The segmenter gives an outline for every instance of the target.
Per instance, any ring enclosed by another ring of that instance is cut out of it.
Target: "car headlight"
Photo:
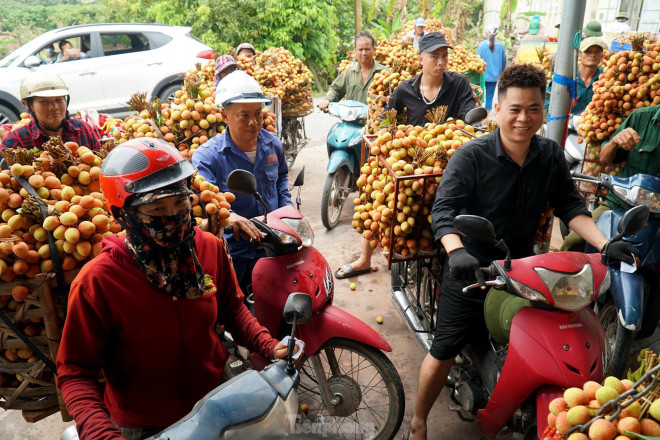
[[[582,309],[592,301],[593,295],[593,272],[590,264],[587,264],[578,272],[574,274],[553,271],[543,268],[535,268],[535,270],[550,292],[553,298],[556,308],[569,311],[574,311]]]
[[[510,282],[520,296],[531,301],[541,302],[548,303],[547,298],[543,294],[532,288],[510,277]]]
[[[311,227],[307,220],[303,218],[299,219],[287,218],[282,218],[281,221],[291,228],[300,238],[302,245],[307,247],[312,246],[314,237],[314,235]]]

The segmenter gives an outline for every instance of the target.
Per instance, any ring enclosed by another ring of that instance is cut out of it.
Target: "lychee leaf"
[[[656,436],[647,436],[640,434],[628,431],[624,431],[626,435],[640,438],[644,440],[656,440],[660,439],[660,437]]]

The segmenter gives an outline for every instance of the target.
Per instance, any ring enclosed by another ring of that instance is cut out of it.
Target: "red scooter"
[[[561,252],[537,255],[511,261],[505,242],[496,239],[492,224],[484,218],[470,215],[456,216],[454,225],[458,233],[485,246],[494,246],[507,254],[507,259],[496,261],[482,270],[489,280],[485,285],[493,287],[485,299],[484,310],[489,336],[481,341],[474,341],[463,349],[449,373],[447,385],[453,388],[451,397],[455,404],[450,406],[465,421],[476,421],[481,433],[490,440],[498,436],[505,427],[510,431],[522,433],[525,440],[540,439],[546,426],[550,400],[563,395],[564,388],[581,387],[589,380],[601,382],[608,360],[608,345],[604,329],[589,305],[608,289],[610,281],[608,268],[600,262],[600,254],[586,254],[574,252]],[[417,316],[416,326],[428,321],[428,316],[420,317],[414,301],[403,306],[406,288],[393,288],[393,300],[413,329],[410,316]],[[644,225],[644,214],[633,208],[622,218],[619,228],[622,236],[631,236]],[[437,296],[441,279],[427,268],[422,268],[424,289],[432,289],[428,296]],[[434,301],[424,303],[425,309],[435,312]],[[473,284],[462,291],[469,296],[469,289],[480,288],[480,284]]]
[[[267,256],[257,261],[252,274],[252,285],[255,315],[260,323],[279,339],[291,333],[291,326],[282,319],[284,306],[290,293],[301,292],[309,294],[312,299],[312,318],[308,323],[297,325],[296,334],[305,343],[304,358],[300,364],[300,384],[298,388],[300,409],[297,429],[306,434],[331,435],[348,439],[391,439],[397,432],[403,419],[405,402],[402,382],[395,368],[382,351],[391,351],[391,347],[377,332],[357,318],[332,305],[334,287],[332,271],[324,258],[313,246],[313,231],[297,208],[286,206],[269,213],[258,192],[255,177],[245,170],[235,170],[228,176],[227,186],[233,191],[254,195],[264,206],[265,216],[249,220],[263,233],[263,238],[253,244],[264,249]],[[260,370],[271,361],[253,353],[249,356],[253,367]],[[293,185],[299,187],[296,203],[300,206],[300,188],[304,176],[301,172]]]

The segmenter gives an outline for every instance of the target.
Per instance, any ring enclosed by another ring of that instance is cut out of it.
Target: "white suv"
[[[19,87],[22,80],[30,71],[42,71],[59,75],[65,82],[70,90],[70,109],[72,113],[86,108],[108,113],[126,111],[126,103],[132,94],[138,92],[147,92],[148,97],[159,97],[164,100],[180,88],[183,81],[182,73],[194,68],[196,63],[203,63],[212,58],[213,50],[191,35],[189,27],[176,27],[157,24],[90,24],[62,28],[49,31],[32,40],[0,60],[0,124],[16,121],[24,108],[20,101]],[[64,59],[59,46],[68,41],[71,45],[70,54]]]

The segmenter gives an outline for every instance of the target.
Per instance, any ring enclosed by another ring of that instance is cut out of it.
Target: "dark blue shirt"
[[[256,178],[258,191],[266,204],[270,212],[286,205],[293,205],[288,188],[288,170],[282,145],[278,138],[274,134],[262,129],[257,140],[257,152],[254,164],[248,157],[232,140],[228,129],[219,136],[214,137],[198,148],[193,155],[192,162],[198,169],[200,174],[208,181],[218,186],[221,191],[230,191],[226,184],[227,177],[234,169],[242,169],[251,172]],[[263,208],[252,195],[235,193],[236,198],[232,204],[232,211],[245,218],[257,217],[263,215]],[[227,236],[231,255],[246,258],[255,258],[258,250],[243,239],[236,241],[232,236]]]
[[[597,71],[588,85],[583,82],[582,78],[578,73],[577,84],[577,102],[571,109],[571,115],[581,115],[586,107],[591,102],[593,95],[593,89],[592,87],[595,81],[597,81],[600,75],[603,71],[603,67],[598,67]],[[550,98],[546,96],[545,101],[545,109],[548,110],[549,106]],[[547,91],[551,93],[552,82],[547,85]]]

